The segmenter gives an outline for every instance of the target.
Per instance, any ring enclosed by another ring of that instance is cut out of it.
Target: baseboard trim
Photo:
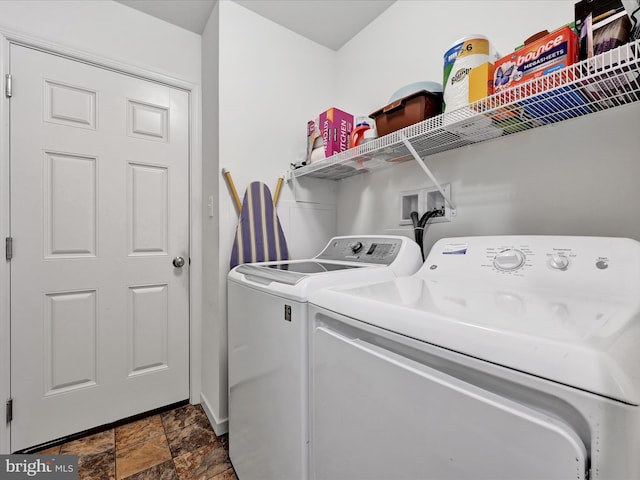
[[[200,398],[202,407],[209,420],[214,431],[218,436],[228,433],[228,417],[223,419],[218,419],[214,413],[209,402],[204,394],[201,393]]]

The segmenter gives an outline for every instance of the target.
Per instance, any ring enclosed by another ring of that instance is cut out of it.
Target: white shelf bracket
[[[440,184],[436,179],[421,157],[418,154],[405,135],[401,133],[401,137],[402,141],[411,154],[419,165],[427,175],[443,197],[446,202],[451,210],[451,215],[454,216],[457,214],[457,209],[453,202],[447,196],[444,190]]]

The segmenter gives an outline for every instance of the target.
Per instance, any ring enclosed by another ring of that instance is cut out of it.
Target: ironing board
[[[288,251],[285,237],[276,212],[269,188],[263,182],[253,182],[248,187],[243,200],[241,213],[232,249],[230,267],[233,268],[239,264],[253,262],[289,260]]]

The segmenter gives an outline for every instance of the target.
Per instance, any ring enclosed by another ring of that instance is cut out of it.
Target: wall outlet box
[[[449,205],[445,200],[442,194],[435,186],[424,190],[426,199],[425,200],[425,211],[431,211],[435,209],[442,211],[442,215],[431,217],[428,223],[435,223],[450,222],[452,216],[455,216],[455,212],[450,209]],[[443,184],[442,187],[447,198],[451,199],[450,184]]]
[[[450,222],[452,216],[455,216],[456,212],[451,210],[440,191],[434,186],[429,188],[412,190],[400,192],[399,197],[400,214],[399,225],[412,225],[411,212],[416,211],[420,219],[424,213],[435,209],[444,211],[442,215],[434,216],[429,219],[428,224],[446,222]],[[450,199],[450,184],[443,184],[442,187],[447,198]]]
[[[399,201],[400,203],[400,216],[399,225],[412,225],[411,212],[416,211],[420,216],[425,208],[425,201],[423,192],[420,190],[412,190],[410,191],[405,191],[400,193]]]

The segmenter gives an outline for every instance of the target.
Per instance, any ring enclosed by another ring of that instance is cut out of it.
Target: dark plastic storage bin
[[[378,136],[382,136],[400,129],[419,122],[442,113],[442,103],[443,97],[442,93],[435,93],[424,90],[421,90],[396,101],[370,114],[370,117],[375,119]]]

